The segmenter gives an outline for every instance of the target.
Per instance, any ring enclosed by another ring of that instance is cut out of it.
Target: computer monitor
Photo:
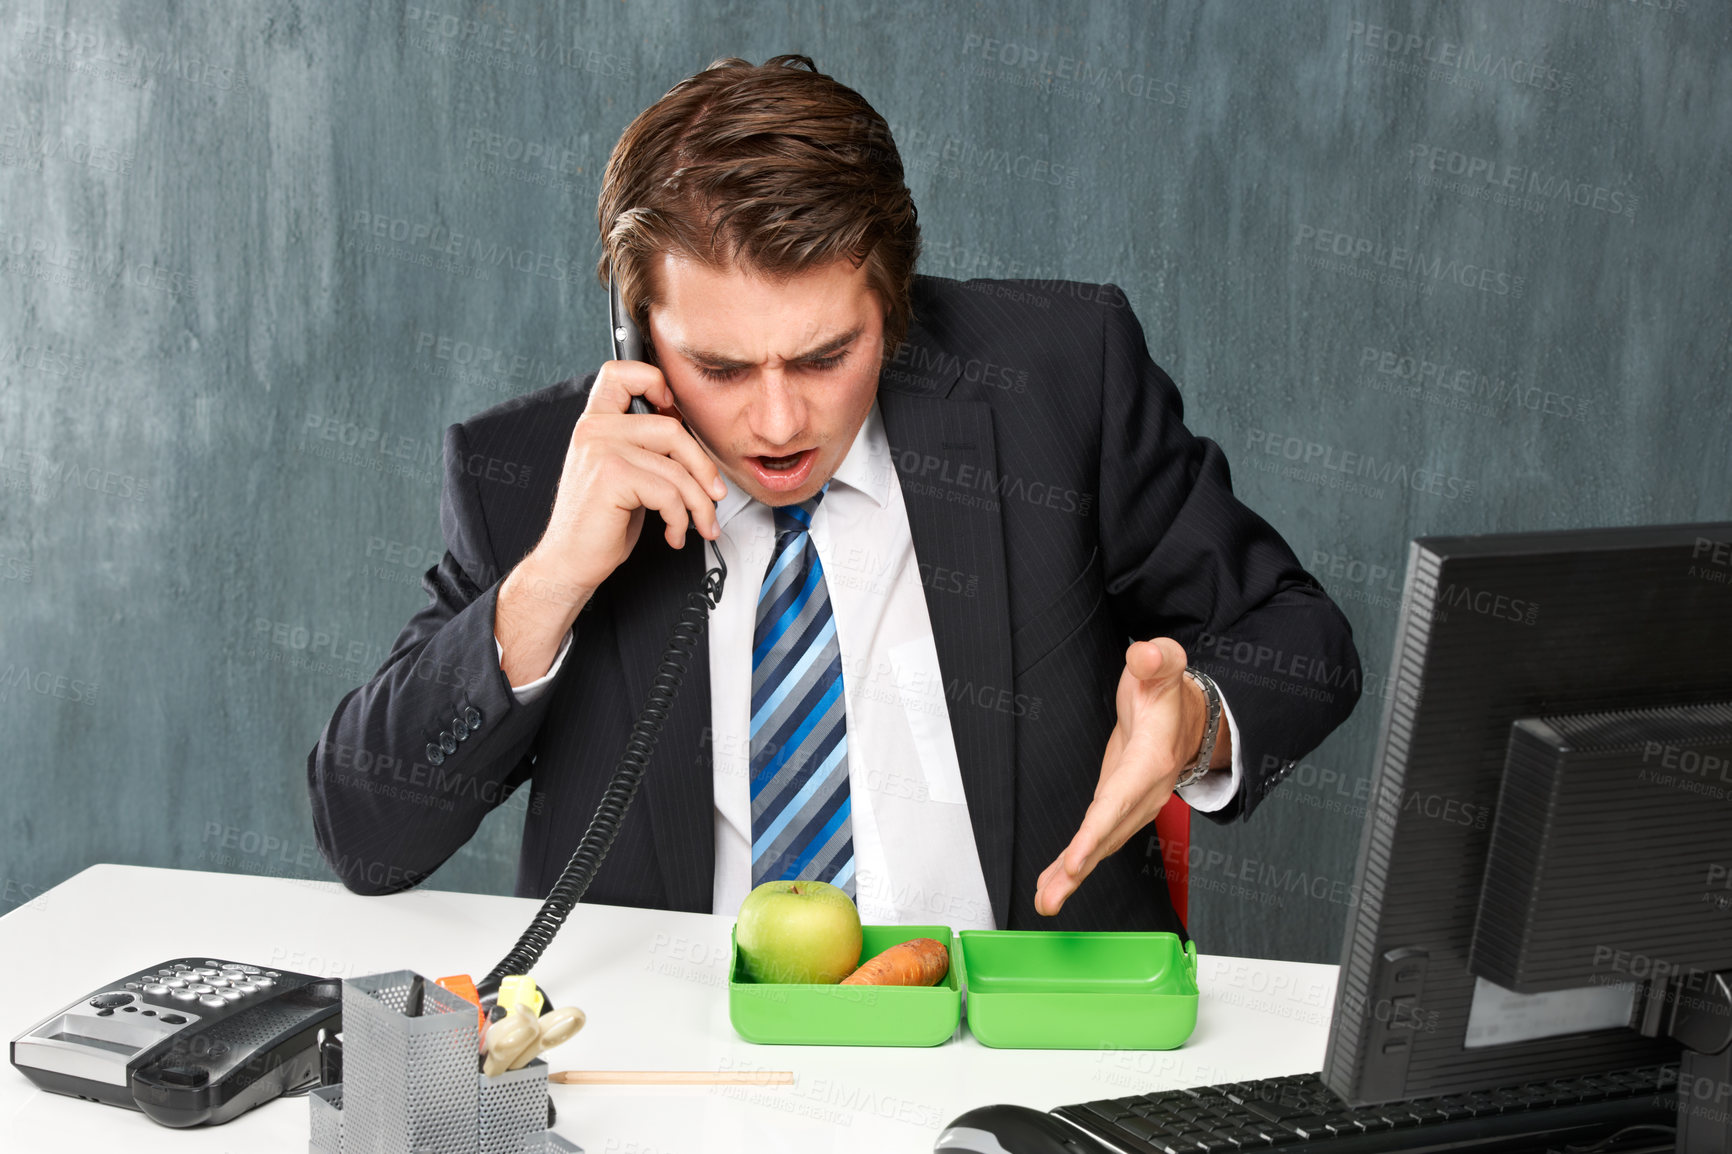
[[[1721,1012],[1732,957],[1732,523],[1417,538],[1411,545],[1369,812],[1362,841],[1323,1076],[1330,1088],[1356,1105],[1514,1085],[1688,1059],[1724,1036]],[[1725,1121],[1732,1101],[1710,1102],[1698,1113]],[[1715,1098],[1732,1083],[1722,1075],[1707,1091]]]

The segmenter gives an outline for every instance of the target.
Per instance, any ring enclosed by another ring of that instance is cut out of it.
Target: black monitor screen
[[[1359,850],[1357,903],[1350,912],[1324,1079],[1347,1100],[1363,1104],[1579,1075],[1677,1060],[1680,1046],[1632,1029],[1655,966],[1732,968],[1732,902],[1716,903],[1709,882],[1732,855],[1732,765],[1714,769],[1712,747],[1675,740],[1670,753],[1600,739],[1629,737],[1616,718],[1655,710],[1694,719],[1702,733],[1700,708],[1732,701],[1732,523],[1420,538],[1411,547],[1392,667],[1396,672],[1377,749],[1371,811]],[[1579,747],[1599,750],[1619,784],[1611,794],[1580,788]],[[1703,926],[1723,927],[1724,957],[1695,948],[1685,962],[1674,956],[1680,941],[1701,943]],[[1623,898],[1639,887],[1667,897],[1643,925]],[[1649,753],[1651,774],[1630,794],[1632,749]],[[1487,887],[1500,802],[1510,809]],[[1508,764],[1527,766],[1509,794],[1503,795]],[[1580,915],[1600,904],[1605,933]],[[1680,823],[1681,804],[1709,819]],[[1547,818],[1567,801],[1568,820]],[[1668,853],[1643,853],[1644,839]],[[1621,804],[1616,788],[1640,802]]]

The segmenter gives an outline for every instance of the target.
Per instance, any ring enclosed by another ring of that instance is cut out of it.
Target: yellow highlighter
[[[496,1004],[507,1011],[520,1006],[532,1017],[538,1017],[544,1004],[544,997],[534,981],[526,975],[512,975],[502,978]]]

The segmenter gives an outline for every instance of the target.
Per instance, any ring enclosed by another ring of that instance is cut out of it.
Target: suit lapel
[[[990,405],[947,397],[960,367],[956,358],[939,350],[924,361],[940,368],[937,376],[919,381],[920,394],[880,386],[878,399],[909,520],[913,544],[923,575],[945,570],[976,586],[974,597],[953,591],[952,582],[923,582],[969,814],[996,925],[1008,925],[1015,798],[1013,713],[999,706],[1014,693],[1001,508],[991,481],[998,473]],[[931,338],[915,328],[904,347],[932,349]],[[897,380],[915,379],[903,372]]]
[[[713,902],[714,846],[712,765],[706,735],[711,711],[708,627],[696,642],[677,695],[665,721],[640,788],[653,828],[653,842],[670,909],[710,913]],[[640,545],[612,579],[631,594],[617,597],[617,636],[627,698],[634,720],[645,702],[665,647],[689,593],[698,590],[711,556],[708,545],[694,530],[689,533],[685,550],[673,550],[660,535],[659,515],[648,511]]]

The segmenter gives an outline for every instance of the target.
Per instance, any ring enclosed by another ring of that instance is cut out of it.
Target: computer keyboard
[[[1061,1107],[1051,1111],[1121,1150],[1139,1154],[1217,1154],[1221,1151],[1282,1149],[1333,1154],[1377,1154],[1384,1151],[1541,1150],[1591,1146],[1629,1128],[1655,1127],[1656,1148],[1670,1150],[1670,1139],[1662,1131],[1676,1125],[1677,1067],[1662,1066],[1356,1108],[1348,1105],[1325,1086],[1318,1075],[1303,1075],[1168,1091]]]

